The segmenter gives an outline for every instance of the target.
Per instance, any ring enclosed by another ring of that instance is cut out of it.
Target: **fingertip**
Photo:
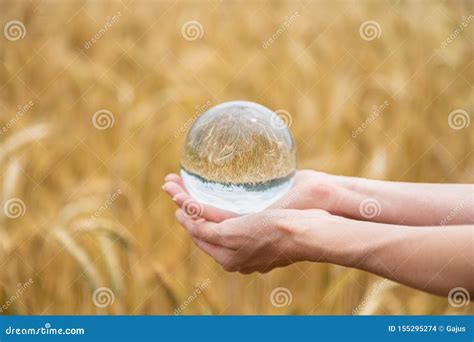
[[[166,192],[169,192],[171,187],[171,183],[170,182],[166,182],[162,185],[162,189]]]
[[[184,191],[179,184],[175,183],[176,182],[168,181],[170,182],[166,182],[163,186],[163,190],[168,193],[168,195],[172,197],[173,198],[178,194],[184,192]]]
[[[183,205],[185,201],[186,201],[191,197],[186,193],[182,192],[177,194],[173,197],[173,202],[174,200],[177,204],[177,205],[181,206]]]
[[[170,181],[174,181],[179,180],[179,176],[178,175],[174,173],[169,173],[171,174],[166,175],[164,179],[166,182]]]

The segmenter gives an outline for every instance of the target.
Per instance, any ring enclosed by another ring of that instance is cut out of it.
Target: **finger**
[[[176,183],[180,186],[184,188],[184,185],[182,180],[180,176],[176,174],[172,173],[170,173],[164,178],[165,182],[172,182]]]
[[[186,193],[186,192],[183,187],[182,187],[177,183],[170,181],[169,181],[165,183],[162,188],[171,198],[174,198],[177,194],[182,193]]]
[[[225,264],[228,260],[232,258],[233,256],[234,251],[230,249],[223,247],[215,245],[209,243],[194,237],[192,237],[193,242],[202,250],[207,254],[213,258],[220,264]]]
[[[182,192],[177,194],[173,197],[173,201],[180,207],[182,207],[185,202],[191,199],[191,197],[188,193]]]
[[[206,219],[207,220],[217,223],[219,223],[225,220],[232,218],[234,218],[240,216],[236,213],[222,209],[218,208],[208,205],[203,205],[203,213],[202,217]]]
[[[184,211],[189,214],[189,213],[198,211],[200,217],[212,222],[219,223],[227,219],[233,218],[239,216],[238,214],[222,209],[214,207],[210,205],[200,203],[191,198],[190,194],[184,193],[180,193],[173,198],[177,205],[181,206]]]
[[[227,219],[239,216],[239,215],[233,212],[218,208],[210,205],[202,204],[192,199],[191,197],[182,186],[177,183],[173,181],[167,181],[163,186],[163,190],[175,201],[177,205],[185,210],[185,212],[189,214],[190,209],[194,210],[199,209],[199,216],[207,220],[218,223],[223,221]]]
[[[185,226],[185,222],[183,221],[179,221],[181,220],[177,218],[180,216],[177,216],[182,214],[178,214],[183,210],[180,208],[175,210],[175,216],[182,227],[189,233]],[[195,222],[198,222],[205,221],[204,219],[200,218],[188,218],[191,220]]]
[[[204,220],[200,220],[196,221],[190,217],[181,209],[176,212],[176,217],[179,223],[184,226],[189,233],[194,237],[198,239],[215,245],[227,247],[223,243],[223,238],[219,233],[218,224],[208,221]]]

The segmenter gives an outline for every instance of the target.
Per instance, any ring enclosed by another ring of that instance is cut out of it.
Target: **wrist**
[[[389,194],[393,192],[391,188],[386,186],[385,182],[363,178],[334,175],[328,175],[325,180],[325,187],[329,188],[328,195],[325,201],[326,205],[324,209],[335,215],[357,220],[387,223],[398,223],[397,219],[399,214],[394,205],[392,198]]]
[[[305,210],[283,209],[272,210],[270,214],[272,218],[272,225],[278,233],[279,238],[278,249],[282,251],[283,254],[294,262],[303,261],[309,261],[307,255],[309,246],[305,245],[302,240],[305,236],[308,225],[299,217],[305,214]]]
[[[289,245],[282,247],[290,252],[293,261],[305,261],[331,263],[347,266],[352,266],[356,264],[366,255],[365,246],[359,243],[350,232],[351,228],[351,222],[356,222],[342,217],[332,215],[323,210],[314,209],[287,214],[279,220],[278,227],[289,234],[287,241],[291,241]]]
[[[309,181],[311,208],[323,209],[334,215],[352,218],[357,218],[359,213],[359,202],[360,195],[357,189],[357,178],[335,175],[314,171],[310,183]]]
[[[350,267],[362,268],[367,258],[385,239],[383,231],[373,223],[357,221],[333,215],[321,210],[309,210],[306,212],[311,212],[311,218],[305,217],[294,219],[287,223],[291,228],[293,232],[293,249],[297,256],[299,261],[306,261],[330,263]]]

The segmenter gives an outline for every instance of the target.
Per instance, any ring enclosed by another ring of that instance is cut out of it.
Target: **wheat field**
[[[3,30],[0,40],[0,198],[0,313],[4,314],[473,314],[473,304],[455,307],[445,298],[430,295],[357,270],[324,264],[300,263],[265,274],[242,275],[225,271],[196,247],[174,218],[174,205],[161,189],[165,174],[179,170],[179,154],[187,131],[195,118],[210,107],[229,100],[250,100],[284,113],[298,147],[298,166],[332,173],[390,180],[428,182],[474,182],[473,123],[468,127],[473,111],[473,6],[471,1],[123,1],[0,0],[0,20]],[[285,306],[272,304],[271,293],[281,287],[287,289]]]

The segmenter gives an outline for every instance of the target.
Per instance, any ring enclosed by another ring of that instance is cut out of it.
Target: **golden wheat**
[[[4,0],[0,2],[1,23],[18,18],[27,28],[24,39],[0,41],[0,179],[3,204],[7,198],[17,197],[25,203],[24,215],[12,219],[0,211],[0,305],[14,295],[19,283],[32,279],[33,283],[4,313],[53,314],[172,314],[195,292],[195,285],[210,280],[209,286],[187,305],[181,314],[351,314],[369,295],[371,300],[358,314],[455,314],[473,312],[472,304],[453,309],[445,299],[399,285],[371,292],[383,280],[363,272],[326,264],[300,263],[262,275],[227,274],[203,252],[194,247],[187,233],[175,222],[173,203],[160,191],[165,174],[178,171],[180,151],[190,124],[201,110],[229,100],[250,100],[291,114],[291,129],[298,151],[298,166],[333,173],[394,180],[429,182],[473,182],[473,136],[468,129],[453,130],[448,123],[448,114],[457,108],[473,114],[472,30],[465,30],[447,43],[447,39],[470,13],[469,1],[443,2],[393,1],[165,2],[133,1],[26,1]],[[94,289],[105,286],[113,290],[115,302],[106,308],[97,308],[92,297]],[[291,305],[279,308],[271,304],[270,293],[279,286],[292,291]],[[380,26],[380,36],[370,40],[362,39],[361,24],[374,19]],[[182,36],[184,23],[197,19],[204,30],[196,39]],[[106,112],[108,121],[95,120]]]

